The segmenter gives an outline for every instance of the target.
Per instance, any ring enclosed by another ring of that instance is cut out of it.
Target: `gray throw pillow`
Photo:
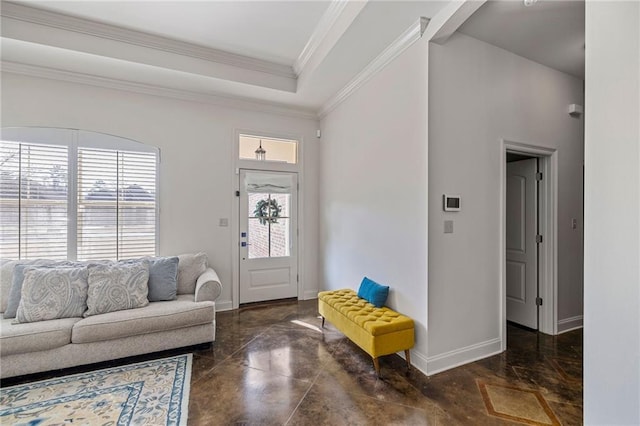
[[[17,311],[16,322],[21,323],[49,320],[63,318],[81,317],[86,309],[87,293],[88,284],[87,280],[88,272],[86,267],[64,267],[48,268],[30,266],[23,269],[24,276],[22,287],[22,294]]]
[[[150,302],[159,301],[167,301],[176,299],[177,289],[177,278],[179,259],[178,257],[159,257],[149,259],[149,276],[148,287],[149,289],[148,298]]]
[[[187,254],[179,255],[178,273],[177,294],[191,294],[195,293],[196,282],[199,276],[207,270],[207,255],[201,252],[196,254]]]
[[[125,264],[121,263],[99,264],[88,265],[88,293],[87,304],[88,310],[84,313],[85,317],[98,314],[128,309],[143,307],[149,304],[148,297],[149,261]]]
[[[4,314],[4,318],[15,318],[21,298],[24,275],[25,268],[32,266],[52,267],[65,266],[77,266],[76,263],[68,261],[55,261],[47,259],[34,259],[32,260],[22,260],[15,264],[11,280],[11,287],[8,296],[6,307]]]
[[[4,259],[0,259],[0,312],[5,312],[6,310],[10,291],[12,283],[13,272],[14,266],[19,262],[15,260]]]

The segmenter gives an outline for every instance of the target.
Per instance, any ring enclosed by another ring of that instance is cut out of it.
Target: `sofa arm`
[[[219,278],[216,272],[211,268],[207,268],[205,272],[199,276],[196,282],[195,297],[195,302],[206,301],[215,301],[220,295],[222,290],[222,286]]]

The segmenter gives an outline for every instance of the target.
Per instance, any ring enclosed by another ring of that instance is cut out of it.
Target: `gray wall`
[[[218,227],[218,218],[230,218],[233,203],[237,200],[232,191],[232,179],[236,176],[232,167],[234,129],[245,129],[278,134],[299,135],[304,145],[305,187],[304,247],[301,260],[305,270],[304,291],[314,293],[317,288],[317,224],[318,148],[315,134],[318,124],[316,120],[312,120],[153,96],[51,80],[2,73],[2,126],[33,126],[74,128],[112,134],[161,148],[159,195],[160,199],[160,255],[170,255],[200,251],[206,252],[212,265],[220,275],[224,288],[217,308],[231,308],[232,259],[231,254],[231,227]]]
[[[586,6],[586,74],[585,177],[586,183],[585,206],[585,315],[584,342],[584,422],[591,425],[640,425],[640,174],[638,165],[640,161],[640,2],[588,2]]]
[[[501,139],[558,149],[558,320],[582,318],[582,211],[583,129],[582,120],[570,117],[565,111],[570,103],[583,104],[582,81],[456,32],[445,45],[431,44],[429,60],[429,296],[429,358],[437,370],[499,350],[501,300],[500,295],[500,223]],[[441,206],[442,193],[461,194],[463,211],[456,213],[444,213]],[[443,234],[444,219],[454,219],[454,234]],[[577,230],[571,229],[571,218],[578,218]]]
[[[416,345],[412,353],[412,363],[426,372],[427,314],[427,234],[427,198],[426,91],[427,53],[424,41],[419,41],[389,64],[322,120],[320,213],[322,289],[352,288],[356,291],[364,276],[390,286],[389,306],[413,318],[416,324]]]

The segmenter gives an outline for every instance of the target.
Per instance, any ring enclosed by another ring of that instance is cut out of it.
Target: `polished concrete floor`
[[[553,337],[514,327],[508,326],[508,350],[504,353],[428,377],[414,369],[407,371],[405,361],[395,355],[384,357],[380,360],[382,378],[377,378],[370,358],[327,321],[323,330],[317,311],[317,301],[289,301],[249,306],[233,311],[217,313],[217,340],[211,345],[169,351],[91,365],[1,380],[0,385],[7,386],[192,351],[193,359],[189,411],[189,425],[466,425],[582,425],[582,331],[578,330]]]
[[[414,369],[407,371],[403,360],[395,355],[381,358],[381,378],[377,378],[370,358],[327,322],[323,331],[317,312],[317,300],[300,302],[294,301],[250,306],[234,311],[217,313],[217,340],[210,348],[196,350],[194,354],[189,412],[189,425],[499,425],[518,424],[541,425],[582,425],[582,334],[580,330],[554,337],[508,326],[508,350],[499,355],[428,377]]]

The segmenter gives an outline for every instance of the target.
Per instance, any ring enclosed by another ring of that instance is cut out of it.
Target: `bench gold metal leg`
[[[378,377],[380,377],[380,371],[379,358],[373,358],[373,360],[374,368]]]
[[[411,369],[410,351],[411,350],[405,350],[405,357],[407,365],[407,369]]]

